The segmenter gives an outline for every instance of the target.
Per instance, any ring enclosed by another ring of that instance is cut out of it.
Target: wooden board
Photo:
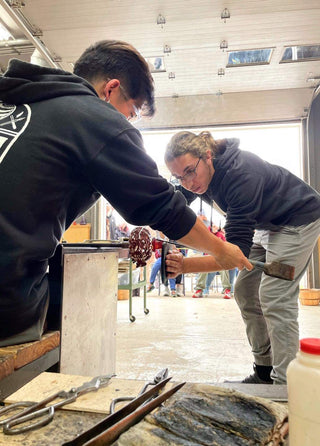
[[[87,224],[83,225],[78,224],[74,225],[74,224],[67,229],[63,235],[62,239],[68,242],[69,243],[80,243],[90,239],[91,224]]]
[[[15,370],[26,365],[50,351],[59,346],[60,340],[60,334],[58,330],[53,332],[48,332],[42,336],[41,340],[27,343],[14,345],[6,347],[0,347],[0,379],[1,379],[10,374]]]
[[[145,381],[137,380],[125,380],[112,378],[107,386],[99,389],[98,391],[88,393],[81,396],[73,403],[62,407],[66,410],[81,411],[108,414],[111,400],[120,396],[131,396],[135,398],[145,384]],[[7,398],[3,403],[8,404],[23,401],[33,401],[38,402],[56,392],[62,390],[68,391],[73,387],[78,387],[84,383],[91,380],[93,377],[70,375],[55,373],[44,372],[35,378],[26,385]],[[120,404],[117,408],[121,408]]]
[[[14,372],[15,360],[14,354],[11,352],[8,353],[3,351],[0,354],[0,379],[2,379]]]

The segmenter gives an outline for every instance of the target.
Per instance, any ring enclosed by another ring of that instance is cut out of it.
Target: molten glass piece
[[[146,228],[142,227],[137,227],[133,229],[129,238],[129,255],[132,261],[138,266],[136,267],[145,266],[147,261],[151,256],[152,254],[152,241],[151,236],[149,232]]]

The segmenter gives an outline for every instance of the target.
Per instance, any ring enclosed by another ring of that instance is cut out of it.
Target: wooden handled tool
[[[295,267],[289,265],[274,261],[270,263],[266,263],[250,259],[249,258],[250,263],[256,268],[263,271],[267,275],[273,277],[279,278],[284,280],[293,281],[294,279]]]

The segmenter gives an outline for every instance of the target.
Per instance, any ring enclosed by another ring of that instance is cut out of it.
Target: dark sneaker
[[[243,380],[242,379],[241,383],[250,384],[273,384],[273,380],[271,378],[268,380],[267,381],[260,378],[256,372],[256,370],[254,373],[248,376]]]
[[[153,284],[149,284],[148,289],[147,287],[147,292],[150,292],[155,289],[155,288]]]
[[[258,384],[273,384],[273,380],[270,378],[270,374],[272,370],[272,366],[261,366],[254,364],[253,365],[254,373],[251,374],[241,381],[224,381],[227,383],[231,383]],[[264,379],[260,377],[262,375]],[[258,374],[259,371],[260,375],[260,376]]]

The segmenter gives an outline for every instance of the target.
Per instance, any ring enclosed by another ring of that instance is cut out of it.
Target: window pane
[[[289,47],[285,48],[281,61],[282,62],[289,62],[309,60],[314,59],[314,60],[319,59],[320,59],[320,45],[305,45],[303,46],[297,46]]]
[[[227,66],[249,65],[264,64],[268,64],[270,61],[272,49],[268,48],[269,49],[263,49],[249,50],[229,52],[228,55],[228,62]]]

